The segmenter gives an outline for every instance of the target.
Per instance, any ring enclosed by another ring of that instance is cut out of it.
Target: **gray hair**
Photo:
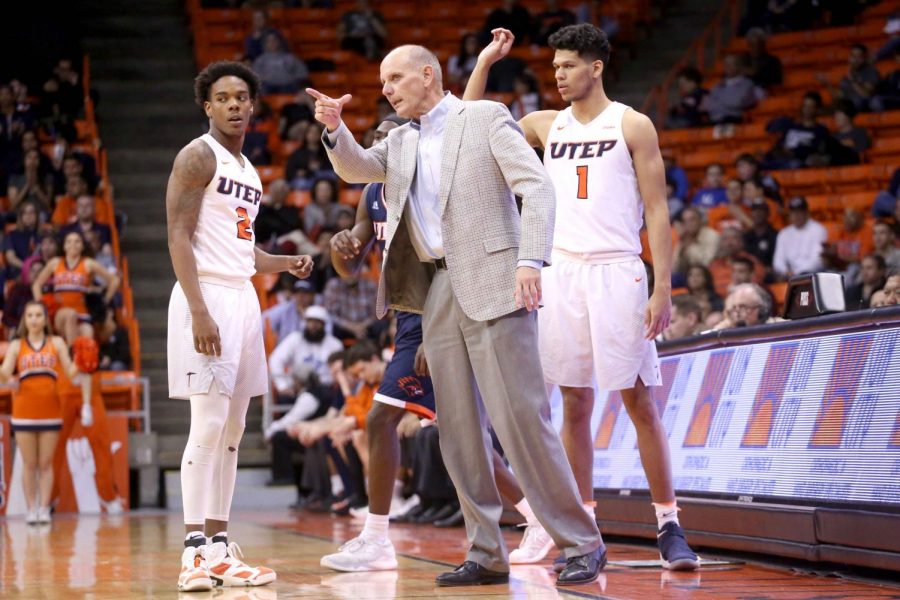
[[[432,68],[435,81],[442,86],[442,69],[439,60],[435,54],[426,47],[419,45],[405,45],[394,49],[392,53],[402,49],[407,51],[409,64],[416,67],[423,66],[429,66]]]

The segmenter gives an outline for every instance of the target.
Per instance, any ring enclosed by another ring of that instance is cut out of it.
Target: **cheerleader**
[[[24,464],[23,485],[28,510],[26,520],[29,524],[46,523],[50,520],[50,501],[53,484],[53,459],[62,422],[61,408],[57,388],[57,379],[61,368],[71,379],[79,375],[79,371],[71,359],[66,345],[60,337],[52,335],[46,307],[39,301],[31,301],[26,304],[17,332],[17,338],[12,341],[0,367],[0,381],[7,381],[14,372],[18,372],[19,386],[13,397],[11,425]],[[88,426],[92,419],[90,403],[85,401],[82,405],[81,420]]]

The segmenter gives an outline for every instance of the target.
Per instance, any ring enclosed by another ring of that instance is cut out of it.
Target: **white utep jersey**
[[[616,259],[641,254],[640,229],[642,225],[643,207],[631,156],[624,138],[622,126],[623,116],[630,107],[613,101],[604,111],[588,124],[582,124],[573,116],[571,106],[559,112],[550,129],[544,151],[544,163],[555,187],[557,200],[553,249],[579,255],[588,260]]]
[[[204,191],[198,222],[192,241],[192,245],[199,277],[209,277],[237,282],[249,280],[256,272],[254,252],[255,240],[253,224],[258,213],[262,190],[262,185],[257,172],[247,158],[241,155],[243,164],[209,134],[199,137],[213,149],[216,159],[216,170],[215,175]]]

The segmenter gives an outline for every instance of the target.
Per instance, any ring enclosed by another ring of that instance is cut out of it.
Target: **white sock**
[[[214,381],[208,394],[198,394],[190,396],[191,419],[189,436],[182,459],[180,476],[181,480],[184,521],[189,524],[202,523],[208,518],[207,511],[214,471],[217,465],[216,449],[219,445],[224,432],[228,409],[228,399],[219,394]]]
[[[533,525],[538,523],[533,511],[528,503],[527,498],[523,497],[523,499],[518,503],[514,505],[516,509],[525,518],[528,525]]]
[[[658,529],[662,529],[664,525],[670,522],[673,522],[678,525],[679,524],[678,515],[678,508],[676,502],[670,503],[653,503],[658,525]]]
[[[335,474],[330,477],[331,483],[332,495],[336,496],[340,495],[344,490],[344,486],[342,481],[339,475]]]
[[[212,536],[208,538],[208,544],[213,544],[217,537],[221,541],[227,545],[227,531],[221,531]]]
[[[363,531],[361,536],[370,541],[377,542],[384,542],[388,540],[389,515],[378,515],[368,511]]]

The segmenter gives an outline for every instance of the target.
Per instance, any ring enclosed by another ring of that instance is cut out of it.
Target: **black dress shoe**
[[[557,581],[557,585],[576,585],[590,583],[597,579],[601,571],[607,563],[606,546],[602,546],[591,553],[567,559],[566,566],[560,573]]]
[[[504,584],[509,582],[509,574],[489,570],[475,562],[471,561],[466,561],[452,572],[444,573],[440,575],[435,579],[438,586],[464,586],[479,585]]]
[[[410,523],[414,522],[413,520],[426,511],[428,506],[422,503],[418,503],[406,512],[396,517],[392,517],[388,520],[392,522],[405,523]]]
[[[431,516],[430,523],[434,524],[455,514],[460,508],[457,502],[452,502],[447,504],[446,504]]]
[[[433,522],[433,525],[440,528],[445,528],[456,527],[464,524],[464,517],[461,508],[457,508],[455,512],[446,518],[437,520]]]

